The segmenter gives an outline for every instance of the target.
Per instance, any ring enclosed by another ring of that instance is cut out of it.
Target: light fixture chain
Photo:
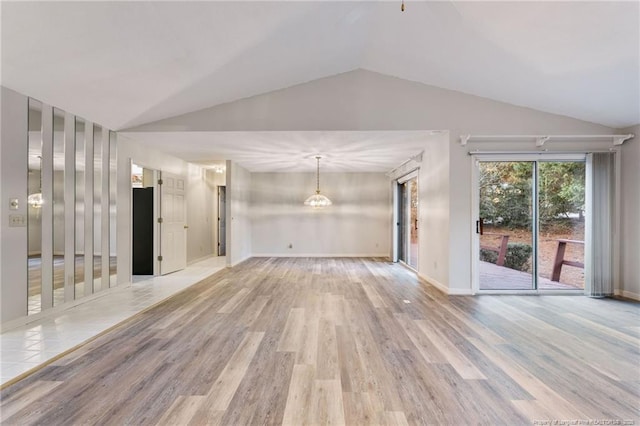
[[[316,157],[317,161],[317,191],[315,192],[319,193],[320,192],[319,187],[319,165],[320,157],[318,156]]]

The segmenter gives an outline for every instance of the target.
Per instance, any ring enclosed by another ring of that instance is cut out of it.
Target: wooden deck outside
[[[528,273],[496,265],[488,262],[480,261],[480,290],[529,290],[533,289],[532,275]],[[583,290],[570,285],[552,281],[542,277],[538,277],[538,287],[542,290]]]

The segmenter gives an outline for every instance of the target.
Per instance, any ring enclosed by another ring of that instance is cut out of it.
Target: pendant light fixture
[[[317,164],[317,185],[316,192],[305,200],[304,205],[313,207],[314,208],[320,208],[332,205],[332,201],[320,193],[319,182],[319,168],[320,156],[316,156]]]
[[[37,209],[41,208],[44,203],[44,200],[42,194],[42,157],[38,155],[40,165],[39,188],[39,192],[28,195],[27,201],[28,205],[32,207]]]

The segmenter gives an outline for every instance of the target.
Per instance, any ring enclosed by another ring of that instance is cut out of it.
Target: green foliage
[[[498,254],[497,252],[481,248],[480,251],[480,260],[483,261],[491,263],[497,263]]]
[[[513,269],[521,271],[527,271],[529,268],[529,262],[532,252],[532,248],[530,245],[522,243],[509,243],[508,245],[506,257],[504,266]]]
[[[522,243],[509,243],[507,246],[507,251],[504,266],[513,269],[521,271],[528,271],[530,266],[529,262],[532,252],[532,248],[530,245]],[[483,261],[496,264],[498,256],[498,253],[494,251],[480,248],[480,260]]]
[[[489,224],[505,226],[511,228],[530,229],[532,213],[532,194],[534,162],[480,162],[480,216]],[[545,225],[560,218],[568,218],[570,214],[578,215],[582,220],[584,209],[585,164],[580,162],[539,162],[539,215],[541,224]]]
[[[547,224],[562,217],[568,218],[570,213],[578,214],[581,220],[584,212],[585,178],[585,164],[580,162],[542,162],[539,166],[540,175],[539,182],[540,189],[539,198],[539,215],[541,224]]]

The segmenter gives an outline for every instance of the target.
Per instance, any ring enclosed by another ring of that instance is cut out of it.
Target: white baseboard
[[[246,256],[240,260],[233,263],[228,263],[228,265],[226,266],[232,267],[236,266],[255,256],[251,255],[248,255]],[[229,259],[228,255],[227,258],[228,259]]]
[[[188,261],[187,264],[189,266],[193,264],[216,256],[212,255],[214,254],[209,254],[194,260]]]
[[[616,296],[620,296],[638,301],[640,301],[640,294],[633,292],[617,289],[613,292]]]
[[[4,322],[0,326],[0,332],[4,332],[59,313],[71,308],[107,295],[117,291],[121,291],[131,286],[131,282],[129,282],[105,289],[91,295],[82,297],[53,307],[34,314],[28,315]]]
[[[432,278],[418,272],[419,277],[431,284],[436,288],[443,293],[447,295],[473,295],[473,291],[470,289],[464,289],[450,288],[447,286]]]
[[[450,288],[448,290],[448,294],[451,295],[462,295],[469,296],[474,295],[474,293],[472,289],[468,289]]]
[[[300,257],[323,258],[329,258],[344,257],[348,258],[357,257],[380,257],[387,258],[389,257],[388,253],[374,253],[376,254],[368,253],[301,253],[259,253],[257,254],[253,254],[252,257],[278,257],[280,258],[285,257],[289,258]]]

